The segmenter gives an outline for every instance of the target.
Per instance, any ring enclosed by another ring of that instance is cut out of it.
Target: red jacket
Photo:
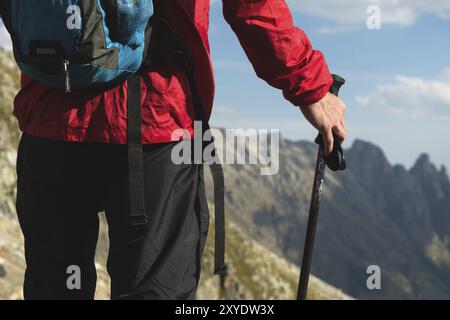
[[[284,0],[223,0],[224,16],[238,37],[258,76],[273,86],[282,90],[285,98],[298,106],[318,102],[328,91],[332,82],[325,60],[320,52],[313,49],[307,37],[303,31],[293,26],[293,20],[289,9]],[[60,90],[49,88],[23,75],[22,80],[22,87],[15,100],[14,114],[17,118],[22,132],[50,139],[81,142],[86,141],[101,142],[126,144],[126,117],[127,84],[125,83],[108,90],[96,88],[80,90],[67,94]],[[173,131],[182,128],[192,131],[193,113],[192,101],[185,69],[175,61],[170,61],[166,64],[156,66],[144,75],[142,82],[143,144],[169,142]],[[167,8],[165,15],[186,46],[196,65],[196,81],[207,116],[211,113],[214,95],[214,79],[210,56],[208,35],[210,0],[174,0]]]

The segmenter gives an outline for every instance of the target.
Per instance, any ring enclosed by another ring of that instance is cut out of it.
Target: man
[[[164,56],[152,65],[144,72],[141,84],[146,205],[149,223],[142,229],[133,228],[129,223],[127,157],[127,82],[111,88],[95,88],[76,90],[69,94],[46,86],[23,75],[22,88],[16,98],[14,113],[24,134],[20,142],[17,164],[18,181],[17,212],[24,235],[27,268],[25,276],[24,293],[26,299],[90,299],[94,297],[96,277],[94,258],[99,226],[98,212],[105,210],[109,227],[110,249],[107,266],[112,282],[112,299],[193,299],[198,285],[201,259],[209,223],[201,165],[175,165],[171,160],[171,150],[178,141],[172,141],[172,132],[186,128],[193,136],[194,106],[186,69],[178,56]],[[224,16],[236,34],[258,76],[283,92],[285,98],[300,108],[304,116],[323,134],[327,155],[332,150],[334,136],[341,141],[345,140],[344,104],[336,97],[328,93],[332,79],[322,54],[314,50],[304,32],[294,27],[290,11],[284,0],[223,0]],[[169,0],[163,14],[184,44],[195,65],[195,81],[206,118],[211,115],[214,93],[214,82],[208,42],[209,0]],[[81,275],[80,284],[68,285],[67,280],[74,269]],[[164,39],[157,46],[165,47]]]

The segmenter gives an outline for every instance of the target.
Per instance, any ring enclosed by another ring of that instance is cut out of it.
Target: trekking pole
[[[319,146],[315,173],[312,193],[305,241],[298,289],[297,300],[306,300],[309,279],[311,266],[314,243],[319,212],[321,192],[324,180],[325,170],[327,165],[332,171],[341,171],[345,170],[346,166],[345,160],[342,148],[336,138],[334,141],[334,147],[332,152],[329,157],[324,157],[324,142],[321,134],[319,134],[315,141]],[[339,95],[340,88],[345,84],[345,80],[341,76],[333,75],[334,82],[330,90],[331,93],[337,96]]]

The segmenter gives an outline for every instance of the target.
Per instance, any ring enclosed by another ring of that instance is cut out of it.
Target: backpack
[[[128,79],[138,71],[142,64],[148,45],[146,34],[149,30],[149,22],[154,13],[153,0],[57,0],[47,1],[25,0],[1,0],[3,21],[12,38],[15,58],[22,72],[34,79],[51,87],[64,88],[66,92],[70,92],[72,88],[76,89],[100,85],[114,85]]]
[[[94,86],[102,86],[118,84],[127,80],[128,112],[127,129],[130,218],[132,227],[142,227],[148,223],[145,208],[142,135],[141,128],[142,121],[141,80],[139,70],[144,66],[158,60],[157,41],[150,41],[158,34],[157,29],[164,28],[172,41],[172,47],[162,55],[179,55],[184,62],[193,99],[196,120],[202,121],[204,131],[208,130],[209,126],[196,85],[194,76],[195,66],[182,41],[161,13],[171,0],[159,0],[155,6],[151,0],[0,0],[0,13],[13,41],[14,54],[21,71],[34,79],[51,87],[63,89],[68,93],[74,88],[79,89]],[[224,177],[221,163],[209,164],[214,185],[215,245],[214,273],[221,276],[221,286],[228,271],[225,262],[225,224]]]

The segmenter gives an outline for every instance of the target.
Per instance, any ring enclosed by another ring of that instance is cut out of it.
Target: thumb
[[[334,137],[331,129],[329,129],[322,133],[323,138],[324,142],[325,156],[329,156],[332,153],[334,145]]]

